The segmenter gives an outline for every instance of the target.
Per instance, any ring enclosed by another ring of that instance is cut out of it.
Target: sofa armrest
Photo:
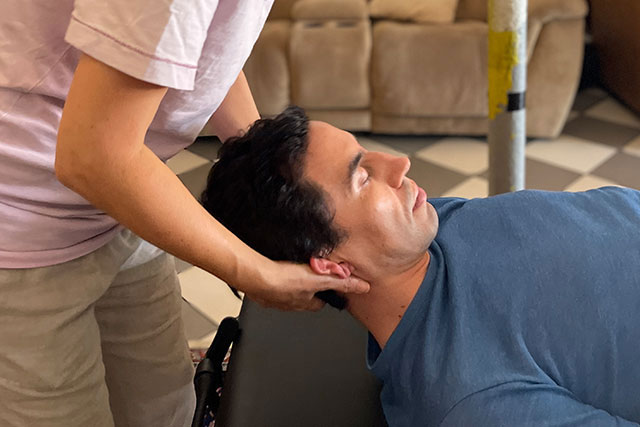
[[[355,19],[360,20],[368,18],[368,9],[365,1],[361,0],[300,0],[294,4],[291,13],[293,20],[332,20]]]
[[[580,19],[584,18],[588,12],[588,6],[586,0],[528,0],[528,12],[530,21],[537,21],[543,24],[555,20]]]

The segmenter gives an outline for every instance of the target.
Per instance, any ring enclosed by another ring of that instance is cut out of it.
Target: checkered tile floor
[[[619,185],[640,189],[640,118],[599,88],[589,88],[580,92],[576,98],[571,115],[560,137],[555,140],[530,140],[526,148],[526,188],[560,191],[579,191],[609,185]],[[430,197],[455,196],[470,198],[488,196],[488,147],[485,138],[416,136],[387,136],[363,134],[357,135],[361,144],[367,149],[408,156],[412,164],[409,176],[427,191]],[[184,297],[183,312],[191,347],[208,347],[219,321],[229,315],[238,315],[240,303],[221,281],[197,268],[178,260],[179,274]],[[210,139],[202,139],[167,162],[193,194],[198,195],[202,191],[210,165],[216,157],[220,143]]]

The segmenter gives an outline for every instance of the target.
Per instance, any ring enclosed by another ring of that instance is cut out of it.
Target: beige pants
[[[69,262],[49,267],[20,270],[0,270],[0,426],[41,427],[110,426],[155,427],[190,426],[195,403],[192,381],[193,372],[182,323],[180,290],[172,256],[164,254],[145,264],[120,272],[119,268],[140,243],[140,238],[125,230],[105,246],[93,253]]]

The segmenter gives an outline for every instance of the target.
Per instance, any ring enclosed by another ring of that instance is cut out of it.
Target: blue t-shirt
[[[637,426],[640,421],[640,191],[610,187],[581,193],[524,191],[483,199],[431,199],[441,221],[437,237],[429,249],[431,259],[425,279],[383,351],[370,335],[368,361],[373,373],[383,381],[381,400],[389,426],[475,426]]]

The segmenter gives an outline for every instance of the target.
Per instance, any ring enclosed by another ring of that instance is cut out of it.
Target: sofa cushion
[[[370,104],[369,65],[371,46],[371,28],[369,20],[342,21],[338,20],[321,21],[319,22],[302,20],[293,22],[289,50],[291,78],[291,102],[307,109],[355,109],[368,108]]]
[[[485,22],[471,20],[441,25],[404,24],[391,21],[382,21],[375,23],[373,31],[373,47],[371,63],[372,107],[374,113],[428,117],[461,116],[474,117],[487,115],[488,109],[487,89],[488,83],[487,68],[488,26]],[[527,52],[531,56],[542,25],[537,21],[528,23]]]
[[[372,0],[370,4],[370,13],[371,17],[410,21],[422,23],[450,23],[454,21],[458,0]]]
[[[459,0],[459,1],[456,13],[456,20],[477,20],[487,22],[487,8],[488,0]]]
[[[484,116],[487,112],[487,23],[472,21],[438,25],[403,24],[391,21],[380,21],[374,25],[371,72],[373,103],[373,113],[410,116]]]
[[[270,20],[287,19],[291,19],[291,10],[293,6],[298,0],[275,0],[273,4],[269,15],[267,19]]]
[[[257,106],[262,115],[275,115],[282,111],[290,102],[290,81],[288,59],[288,51],[291,29],[291,20],[271,20],[266,23],[250,57],[245,64],[244,70]]]
[[[299,0],[293,7],[291,11],[292,18],[295,20],[303,20],[356,19],[368,19],[368,15],[367,6],[365,0]]]

